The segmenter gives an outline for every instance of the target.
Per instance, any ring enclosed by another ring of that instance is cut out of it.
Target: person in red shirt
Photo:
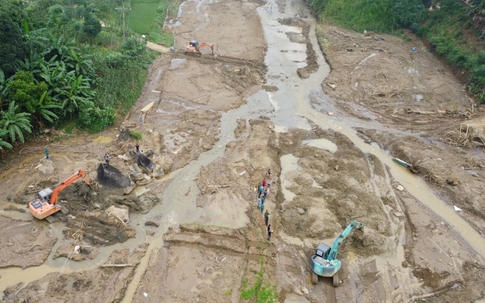
[[[262,181],[262,185],[265,187],[267,183],[266,179],[263,179]]]

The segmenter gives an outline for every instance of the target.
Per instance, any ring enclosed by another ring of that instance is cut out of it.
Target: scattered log
[[[103,268],[116,267],[132,267],[135,265],[131,264],[104,264],[102,265],[99,266]]]

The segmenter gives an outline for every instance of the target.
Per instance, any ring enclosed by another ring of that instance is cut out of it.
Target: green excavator
[[[355,221],[351,221],[351,222],[336,239],[331,247],[323,243],[317,246],[316,250],[314,254],[311,258],[312,280],[312,284],[318,284],[318,276],[327,277],[333,277],[333,286],[338,286],[340,283],[340,279],[338,273],[341,267],[341,261],[337,259],[339,245],[355,228],[359,229],[363,229],[363,224],[359,222]]]

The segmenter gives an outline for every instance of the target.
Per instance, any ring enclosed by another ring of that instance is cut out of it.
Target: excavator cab
[[[189,42],[189,45],[195,48],[196,51],[199,51],[199,45],[198,41],[194,40],[193,40]]]
[[[53,190],[50,188],[45,188],[45,189],[40,191],[37,195],[40,200],[44,202],[47,201],[49,201],[52,193],[53,193]]]
[[[53,191],[51,188],[45,188],[38,193],[36,198],[35,200],[31,202],[31,206],[36,210],[42,207],[43,205],[43,203],[49,203],[50,198]]]

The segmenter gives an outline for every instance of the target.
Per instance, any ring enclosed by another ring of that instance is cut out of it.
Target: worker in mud
[[[269,191],[268,192],[268,187],[267,187],[264,189],[263,198],[266,199],[267,195]]]
[[[272,228],[271,230],[271,225],[270,223],[267,227],[268,239],[269,242],[271,240],[271,236],[273,232]]]
[[[138,141],[135,147],[137,155],[139,152],[140,154],[140,147]]]
[[[264,188],[267,184],[267,182],[265,178],[262,180],[262,186],[264,186]]]
[[[106,166],[110,166],[109,165],[110,158],[107,152],[106,154],[105,152],[104,159],[106,163]]]
[[[260,186],[258,190],[258,198],[260,198],[262,193],[263,193],[264,187],[265,186],[261,185]]]
[[[267,209],[264,215],[265,221],[265,225],[268,226],[269,222],[269,220],[270,214],[268,210]]]
[[[271,169],[269,168],[267,172],[267,175],[269,179],[271,176]]]
[[[261,199],[261,203],[260,207],[261,215],[263,213],[264,209],[264,199],[265,198]]]
[[[261,205],[261,200],[258,196],[257,201],[258,209],[260,209]]]
[[[45,150],[46,159],[49,159],[49,151],[48,146],[46,146],[44,152]]]

